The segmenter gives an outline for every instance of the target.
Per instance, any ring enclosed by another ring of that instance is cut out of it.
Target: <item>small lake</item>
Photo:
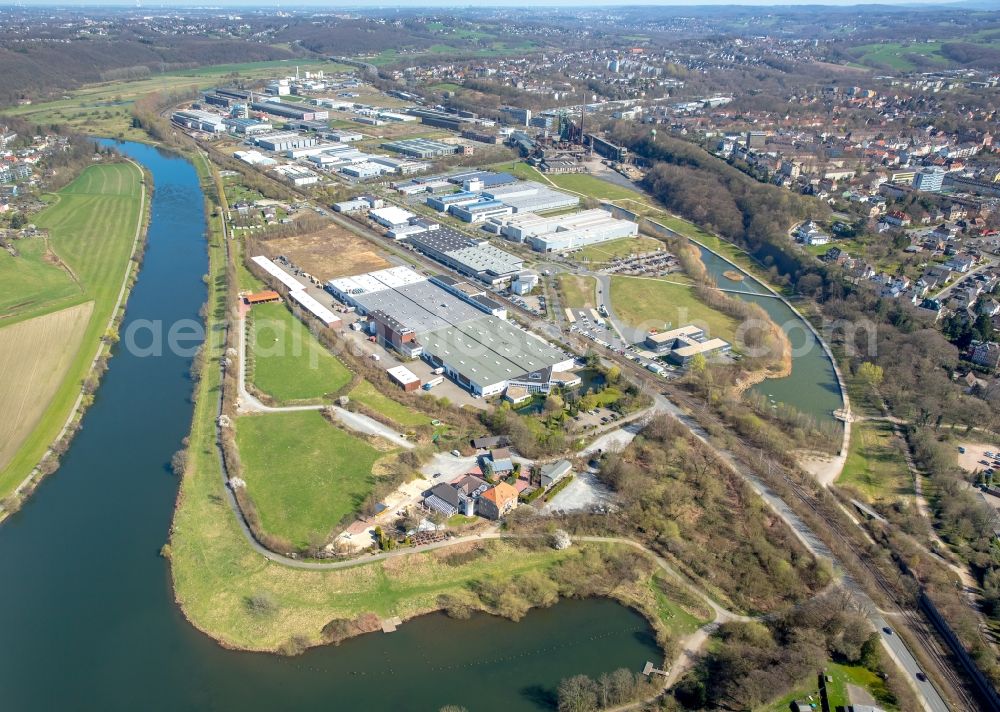
[[[43,483],[21,511],[0,527],[0,708],[14,712],[30,710],[433,710],[456,703],[476,712],[553,710],[554,691],[562,678],[581,673],[595,676],[622,666],[639,671],[647,660],[661,661],[651,629],[639,614],[610,600],[564,601],[549,609],[532,612],[519,624],[481,614],[460,622],[437,614],[406,623],[393,634],[373,634],[291,658],[225,650],[187,624],[174,602],[168,564],[158,553],[168,537],[178,484],[168,462],[188,430],[192,413],[190,357],[169,353],[143,357],[118,347],[96,398],[59,471]],[[202,276],[207,270],[203,198],[193,166],[184,159],[141,144],[127,142],[119,148],[151,171],[155,187],[146,259],[129,302],[122,335],[134,324],[171,325],[182,319],[196,319],[206,294]]]

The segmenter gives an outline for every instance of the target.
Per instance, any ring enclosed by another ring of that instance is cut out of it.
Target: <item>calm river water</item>
[[[769,379],[753,387],[754,391],[762,394],[777,402],[787,403],[800,411],[811,415],[819,422],[836,424],[832,412],[842,407],[841,393],[833,366],[820,344],[801,318],[781,300],[773,297],[762,284],[748,275],[741,281],[730,280],[724,273],[735,268],[731,263],[706,249],[701,248],[701,257],[708,271],[715,279],[720,288],[737,291],[733,296],[759,304],[788,335],[793,350],[792,371],[790,376],[778,379]]]
[[[119,350],[60,470],[41,486],[22,511],[0,526],[0,710],[27,710],[436,710],[446,704],[460,704],[475,712],[551,709],[558,680],[578,672],[593,675],[623,666],[636,670],[660,658],[648,624],[635,612],[607,600],[569,601],[535,612],[517,624],[486,616],[456,622],[435,614],[407,623],[392,635],[374,634],[292,658],[226,651],[188,625],[173,602],[168,564],[157,553],[167,538],[178,484],[167,464],[188,429],[191,415],[189,359],[169,354],[145,358]],[[119,148],[151,170],[155,187],[146,257],[122,331],[135,319],[158,321],[167,326],[182,318],[195,319],[206,294],[201,277],[207,270],[203,201],[195,171],[188,161],[141,144],[126,143]]]

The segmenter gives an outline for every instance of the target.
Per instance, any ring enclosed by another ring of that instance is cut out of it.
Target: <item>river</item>
[[[747,274],[743,280],[731,280],[723,273],[736,269],[730,262],[705,248],[701,248],[701,257],[707,269],[720,288],[735,291],[732,296],[760,305],[785,332],[792,346],[792,373],[787,377],[767,380],[753,387],[754,391],[767,397],[773,401],[785,403],[815,418],[818,423],[837,425],[832,412],[843,407],[841,392],[833,365],[819,341],[802,319],[782,300],[774,297],[762,284]]]
[[[285,709],[364,710],[436,710],[446,704],[460,704],[472,711],[550,709],[559,679],[578,673],[594,675],[622,666],[635,670],[660,657],[648,623],[635,612],[609,600],[565,601],[515,623],[483,615],[456,622],[438,613],[408,622],[392,635],[373,634],[291,658],[225,650],[186,623],[173,600],[168,563],[157,554],[167,540],[178,484],[167,463],[188,429],[192,412],[190,358],[169,354],[146,358],[118,348],[94,402],[61,467],[0,530],[0,707],[4,710],[270,710]],[[155,188],[145,261],[130,300],[122,334],[139,319],[169,325],[181,319],[195,319],[207,293],[201,277],[207,270],[203,199],[195,171],[186,160],[142,144],[126,143],[119,148],[151,171]]]

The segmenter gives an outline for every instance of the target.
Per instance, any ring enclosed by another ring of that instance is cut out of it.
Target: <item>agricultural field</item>
[[[48,248],[47,239],[42,237],[17,240],[15,246],[18,253],[16,257],[5,250],[0,250],[0,279],[6,287],[0,297],[0,327],[20,319],[28,318],[36,311],[46,312],[55,305],[79,300],[83,291],[74,281],[70,273],[59,265],[54,253]]]
[[[574,308],[583,307],[591,308],[596,307],[596,282],[594,277],[564,273],[557,276],[557,283],[564,307]]]
[[[360,509],[373,487],[372,465],[385,454],[364,441],[332,425],[318,411],[310,410],[244,416],[237,421],[237,436],[247,489],[259,512],[263,528],[270,533],[287,539],[296,545],[307,545],[312,537],[326,538],[343,518]]]
[[[252,378],[256,387],[281,403],[316,402],[346,386],[351,381],[352,373],[316,340],[305,325],[280,302],[253,306],[253,324],[248,347],[252,354],[253,371]]]
[[[76,400],[82,379],[86,376],[100,340],[104,334],[121,290],[140,222],[143,187],[142,172],[132,163],[91,165],[75,180],[58,193],[55,202],[32,218],[38,226],[49,231],[48,248],[66,267],[75,295],[65,289],[65,282],[46,270],[38,271],[39,262],[30,263],[30,268],[43,275],[40,285],[36,285],[32,302],[21,311],[11,308],[1,326],[86,303],[92,303],[82,335],[77,337],[77,347],[67,362],[60,361],[61,370],[49,372],[48,378],[58,386],[47,395],[48,406],[35,422],[35,427],[22,438],[21,446],[0,471],[0,496],[5,496],[29,473],[58,434]]]
[[[863,421],[854,425],[847,459],[837,485],[854,487],[870,502],[881,501],[890,502],[912,495],[913,483],[905,461],[889,423],[878,421]]]
[[[0,469],[4,468],[11,460],[21,444],[41,419],[60,382],[50,375],[65,372],[79,349],[87,323],[93,310],[93,301],[30,319],[0,329],[0,411],[6,415],[0,422]]]
[[[611,304],[618,316],[630,326],[661,329],[678,327],[690,323],[703,327],[709,335],[734,343],[737,321],[731,317],[709,307],[697,299],[691,286],[657,279],[620,276],[613,276],[611,280]]]
[[[349,396],[352,400],[357,401],[391,419],[401,426],[406,427],[413,427],[430,423],[432,419],[428,416],[404,405],[383,394],[367,381],[363,381],[350,391]]]
[[[852,54],[857,54],[859,61],[866,65],[879,66],[886,66],[898,71],[908,71],[916,69],[917,65],[912,61],[911,56],[920,57],[929,63],[946,66],[951,62],[941,54],[941,42],[896,43],[891,42],[863,45],[852,48]]]
[[[305,271],[323,281],[346,275],[352,275],[386,268],[391,265],[367,240],[336,224],[332,224],[322,230],[308,234],[270,240],[263,244],[265,252],[272,258],[283,254]]]

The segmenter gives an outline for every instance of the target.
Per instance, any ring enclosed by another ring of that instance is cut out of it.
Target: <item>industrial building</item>
[[[589,144],[593,151],[603,157],[615,161],[624,161],[628,154],[628,150],[625,146],[620,146],[595,135],[589,134],[585,136],[585,143]]]
[[[638,225],[634,222],[616,218],[603,209],[592,209],[575,213],[549,217],[540,216],[530,212],[522,213],[505,218],[491,220],[489,229],[502,235],[511,241],[528,243],[534,250],[542,252],[559,252],[626,237],[638,236]]]
[[[473,121],[473,118],[460,116],[459,115],[432,109],[420,108],[410,108],[406,112],[419,118],[422,124],[455,131],[459,131]]]
[[[523,268],[523,259],[490,245],[486,239],[474,239],[451,228],[441,226],[435,230],[428,230],[412,235],[407,236],[407,240],[415,249],[461,273],[489,284],[502,284],[508,281]]]
[[[645,337],[644,346],[654,353],[666,356],[668,360],[678,365],[685,365],[697,355],[709,356],[718,353],[725,353],[731,350],[731,344],[719,338],[706,339],[704,330],[694,325],[686,325],[678,328],[663,332],[651,332]]]
[[[386,142],[380,146],[391,151],[415,158],[423,159],[434,158],[454,154],[462,148],[456,145],[430,139],[412,138]]]
[[[467,223],[483,222],[488,219],[513,214],[512,207],[498,200],[481,199],[475,202],[449,206],[448,210],[450,214]]]
[[[172,113],[171,118],[174,123],[181,126],[210,133],[221,133],[226,131],[226,127],[222,116],[210,112],[193,109],[179,110]]]
[[[431,282],[442,288],[485,313],[503,319],[507,319],[507,310],[504,305],[491,297],[483,287],[473,283],[445,275],[438,275],[430,278]]]
[[[278,102],[266,101],[254,101],[249,105],[253,110],[260,111],[272,115],[290,119],[310,121],[321,120],[327,120],[329,117],[329,111],[324,109],[304,108],[296,105]]]
[[[316,137],[292,132],[276,132],[256,136],[252,139],[256,145],[266,150],[277,152],[301,148],[310,147],[316,144]]]
[[[273,132],[273,125],[269,122],[256,119],[244,118],[230,118],[224,120],[225,125],[234,133],[246,135],[247,137]]]
[[[289,164],[276,166],[272,170],[280,176],[284,180],[294,186],[301,187],[315,184],[319,182],[320,176],[307,168],[297,165]]]
[[[442,286],[436,279],[432,282],[406,267],[396,267],[351,277],[329,280],[327,288],[334,296],[368,317],[380,342],[410,356],[418,355],[436,368],[443,368],[448,376],[473,393],[485,396],[498,395],[506,389],[508,382],[536,371],[559,373],[569,370],[574,363],[571,356],[554,348],[540,338],[482,310]]]
[[[482,196],[487,199],[498,200],[511,207],[514,213],[529,212],[541,212],[559,210],[579,206],[579,197],[553,189],[533,181],[520,181],[515,184],[485,189]]]
[[[409,224],[411,219],[416,217],[414,214],[395,206],[386,206],[388,207],[376,208],[369,211],[369,217],[377,223],[387,228],[391,229],[405,226]]]
[[[398,366],[387,369],[387,373],[391,380],[401,387],[403,390],[408,392],[417,390],[421,383],[420,379],[408,369],[404,366]]]

